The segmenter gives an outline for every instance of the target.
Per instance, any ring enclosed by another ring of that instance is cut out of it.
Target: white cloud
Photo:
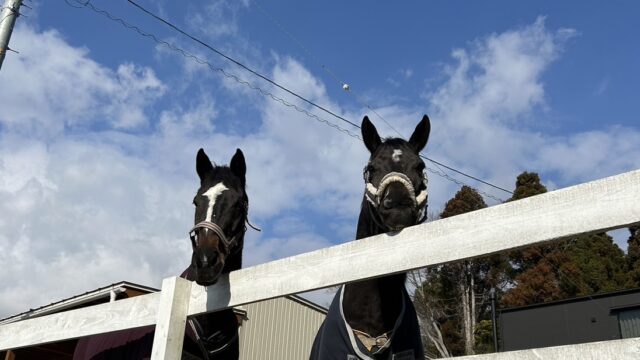
[[[193,11],[187,18],[191,28],[200,32],[204,33],[207,37],[214,38],[225,36],[232,36],[237,34],[239,30],[238,21],[238,13],[244,8],[249,7],[249,0],[237,1],[227,1],[226,0],[209,2],[205,4],[204,8],[197,11]]]
[[[604,94],[609,89],[610,83],[610,78],[606,75],[600,82],[594,91],[594,95],[599,96]]]
[[[196,184],[172,174],[162,173],[151,163],[129,151],[139,151],[149,140],[108,129],[132,129],[147,125],[146,107],[164,93],[165,87],[150,69],[123,63],[114,72],[90,59],[88,50],[70,47],[56,31],[38,32],[23,25],[15,30],[14,39],[30,50],[6,59],[1,76],[14,86],[0,88],[0,123],[3,129],[0,137],[0,266],[4,270],[0,274],[0,317],[21,311],[124,279],[158,286],[160,277],[180,272],[189,262],[189,243],[183,230],[189,223],[188,206],[177,208],[175,204],[188,203]],[[187,113],[184,122],[195,122],[192,115]],[[102,128],[104,132],[92,131],[93,125]]]
[[[517,174],[523,170],[540,171],[544,181],[546,175],[564,186],[636,168],[639,162],[625,155],[640,150],[640,145],[630,140],[638,134],[638,129],[626,129],[610,126],[590,132],[551,136],[535,130],[547,121],[544,117],[546,106],[544,86],[542,75],[563,52],[568,40],[578,33],[571,29],[549,30],[541,16],[531,25],[476,40],[469,49],[455,49],[452,53],[454,63],[446,68],[448,76],[442,85],[424,97],[432,108],[432,123],[431,153],[436,158],[502,186],[511,187]],[[490,191],[503,197],[505,193]]]
[[[179,272],[189,261],[189,243],[183,231],[189,220],[188,205],[176,209],[176,204],[187,203],[193,189],[184,188],[182,179],[167,178],[168,174],[156,173],[150,164],[127,155],[112,146],[69,140],[51,142],[46,150],[38,143],[15,151],[3,146],[1,159],[4,164],[25,160],[35,171],[14,173],[15,178],[11,185],[0,190],[0,211],[3,220],[0,224],[0,242],[3,250],[0,254],[0,265],[3,269],[0,282],[8,285],[0,290],[0,310],[15,312],[27,304],[32,306],[52,301],[51,291],[58,296],[75,294],[124,279],[158,286],[158,279]],[[20,299],[13,291],[16,286],[28,298]],[[5,167],[0,177],[5,178]]]
[[[15,33],[31,52],[8,58],[0,77],[18,85],[10,91],[0,87],[0,233],[0,284],[0,316],[8,315],[124,279],[157,287],[163,277],[179,273],[187,265],[190,251],[186,231],[193,220],[190,201],[196,189],[195,152],[202,146],[216,163],[228,163],[236,147],[242,148],[247,159],[251,217],[257,223],[271,224],[272,233],[248,233],[245,254],[245,266],[324,247],[353,237],[363,189],[361,170],[369,155],[361,142],[268,98],[255,103],[255,96],[240,97],[243,105],[257,107],[261,123],[252,133],[227,135],[221,131],[221,99],[205,92],[193,99],[160,104],[159,100],[171,85],[158,78],[152,70],[126,63],[113,70],[91,60],[89,50],[71,47],[54,31],[39,32],[20,26]],[[577,134],[551,136],[535,130],[536,115],[546,107],[542,74],[561,55],[572,30],[550,31],[539,18],[532,25],[479,39],[466,49],[456,49],[444,82],[424,98],[431,108],[432,134],[425,154],[508,188],[521,170],[539,171],[561,186],[640,167],[631,154],[638,154],[638,129],[609,127]],[[344,111],[329,97],[322,82],[294,59],[275,55],[272,76],[278,82],[358,123],[365,111]],[[389,106],[375,109],[405,136],[410,136],[424,109]],[[430,210],[436,210],[458,189],[457,185],[431,174]],[[330,119],[304,103],[274,89],[268,89],[296,105]],[[383,136],[396,135],[376,117],[369,114]],[[160,116],[149,120],[147,113],[152,106]],[[329,219],[318,227],[316,214]]]
[[[80,128],[87,128],[99,122],[111,127],[129,129],[146,125],[148,121],[142,109],[152,101],[162,95],[165,89],[151,69],[137,67],[131,64],[123,64],[115,72],[98,64],[90,58],[88,49],[71,47],[56,30],[37,32],[29,26],[17,26],[12,38],[27,50],[18,55],[7,57],[5,67],[12,70],[0,73],[0,78],[4,82],[14,84],[14,86],[0,88],[0,95],[3,99],[3,110],[0,114],[0,123],[13,131],[29,134],[30,137],[44,137],[63,133],[65,126]]]
[[[616,126],[616,119],[606,119],[600,128],[589,131],[560,135],[546,134],[536,129],[545,129],[547,105],[543,74],[564,51],[568,40],[578,32],[571,29],[550,30],[546,26],[543,18],[538,18],[532,25],[479,39],[468,49],[457,49],[452,52],[453,63],[446,68],[447,77],[442,85],[424,97],[432,108],[432,135],[429,155],[450,165],[506,188],[512,188],[516,177],[522,170],[540,172],[543,182],[552,187],[564,187],[640,168],[640,159],[634,155],[640,152],[640,129]],[[438,192],[429,200],[437,212],[458,187],[433,175],[431,187]],[[482,185],[481,189],[504,198],[508,195]],[[617,243],[623,248],[627,248],[618,236]]]
[[[0,316],[16,313],[123,279],[158,287],[162,278],[179,273],[189,262],[189,243],[185,234],[192,220],[191,199],[198,185],[194,167],[196,149],[203,146],[217,163],[227,163],[237,146],[244,150],[249,163],[249,186],[252,216],[264,221],[277,217],[284,209],[299,209],[317,206],[320,212],[329,210],[353,216],[343,200],[352,198],[352,206],[358,207],[356,186],[341,191],[346,170],[345,161],[365,155],[361,144],[350,142],[330,129],[303,116],[292,119],[289,110],[271,102],[264,109],[264,122],[258,132],[242,136],[227,135],[217,131],[218,115],[216,100],[205,94],[186,105],[164,105],[153,125],[145,132],[134,134],[121,131],[148,126],[146,112],[168,87],[149,69],[123,63],[114,72],[90,59],[88,50],[70,47],[55,31],[38,32],[23,26],[15,31],[18,40],[41,44],[39,53],[25,53],[4,64],[16,86],[0,100],[0,108],[11,108],[2,119],[0,160],[0,265],[4,270],[0,277]],[[300,232],[288,236],[253,235],[244,262],[252,264],[327,246],[329,242],[321,236],[300,228]],[[300,80],[304,87],[298,89],[321,103],[329,103],[321,84],[296,62],[287,59],[273,72],[278,81]],[[60,75],[55,86],[44,79],[50,70]],[[339,219],[329,227],[341,234],[346,233]],[[44,128],[34,138],[27,129]],[[18,102],[19,96],[26,96],[30,101]],[[67,89],[72,90],[70,98],[63,94]],[[357,168],[353,177],[360,178]]]

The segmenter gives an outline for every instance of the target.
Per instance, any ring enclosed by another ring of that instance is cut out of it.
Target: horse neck
[[[343,304],[346,320],[352,328],[377,336],[389,331],[393,328],[403,306],[403,295],[406,277],[405,273],[389,275],[374,279],[359,281],[345,285]],[[384,233],[385,229],[378,225],[378,222],[371,218],[373,213],[369,203],[363,198],[357,230],[357,239],[363,238]]]
[[[225,266],[223,267],[222,274],[230,273],[229,272],[241,269],[242,265],[242,256],[243,246],[244,240],[243,242],[243,236],[238,239],[238,244],[239,248],[237,252],[229,255],[226,260]]]
[[[223,339],[230,340],[230,334],[237,333],[238,322],[237,318],[232,308],[219,311],[197,315],[193,317],[198,323],[202,332],[199,336],[208,337],[217,332],[223,333],[228,335]],[[227,274],[232,271],[240,269],[242,264],[242,253],[244,241],[244,234],[238,240],[238,251],[228,256],[221,274]],[[193,269],[191,264],[180,276],[193,281]],[[206,343],[204,346],[207,347]]]

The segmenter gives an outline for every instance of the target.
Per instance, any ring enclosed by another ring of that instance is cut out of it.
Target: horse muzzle
[[[418,217],[418,211],[413,200],[406,189],[402,184],[396,183],[388,185],[377,209],[378,213],[383,224],[393,231],[398,231],[406,227],[416,224]]]
[[[214,249],[207,248],[203,249],[197,249],[193,252],[192,261],[192,265],[195,271],[195,279],[196,283],[203,286],[207,286],[215,284],[220,276],[225,265],[224,256],[218,251]]]
[[[421,213],[425,211],[426,206],[427,194],[426,188],[416,195],[415,190],[409,178],[404,174],[395,172],[391,172],[383,177],[377,188],[371,183],[366,184],[365,196],[370,203],[375,206],[382,221],[391,231],[398,231],[407,226],[415,225],[421,217]]]

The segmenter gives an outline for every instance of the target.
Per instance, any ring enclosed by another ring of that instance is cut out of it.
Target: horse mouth
[[[206,286],[211,286],[217,283],[217,279],[212,279],[214,280],[196,280],[196,282],[198,285],[208,287]]]
[[[198,276],[195,281],[198,285],[205,286],[210,286],[216,284],[218,280],[219,276]]]
[[[205,268],[196,268],[195,275],[195,281],[198,285],[205,286],[210,286],[216,284],[222,272],[223,264],[218,264],[217,266]]]
[[[417,212],[413,208],[409,207],[398,207],[400,208],[386,209],[381,209],[380,212],[382,223],[386,226],[388,230],[394,232],[398,232],[405,228],[416,224],[417,216]]]

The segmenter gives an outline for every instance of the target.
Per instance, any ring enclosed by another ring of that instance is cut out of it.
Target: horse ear
[[[418,153],[426,146],[429,136],[430,132],[430,121],[427,115],[424,115],[422,119],[415,129],[413,133],[410,138],[409,143]]]
[[[237,149],[236,152],[232,158],[230,164],[230,168],[232,172],[236,175],[241,178],[243,183],[245,182],[246,169],[246,165],[245,160],[243,153],[240,149]]]
[[[374,125],[369,120],[368,116],[364,116],[361,127],[361,130],[365,146],[366,146],[370,153],[374,153],[375,151],[381,143],[381,139]]]
[[[200,148],[197,154],[196,161],[196,169],[201,181],[204,180],[205,176],[213,172],[213,166],[209,158],[206,154],[202,148]]]

